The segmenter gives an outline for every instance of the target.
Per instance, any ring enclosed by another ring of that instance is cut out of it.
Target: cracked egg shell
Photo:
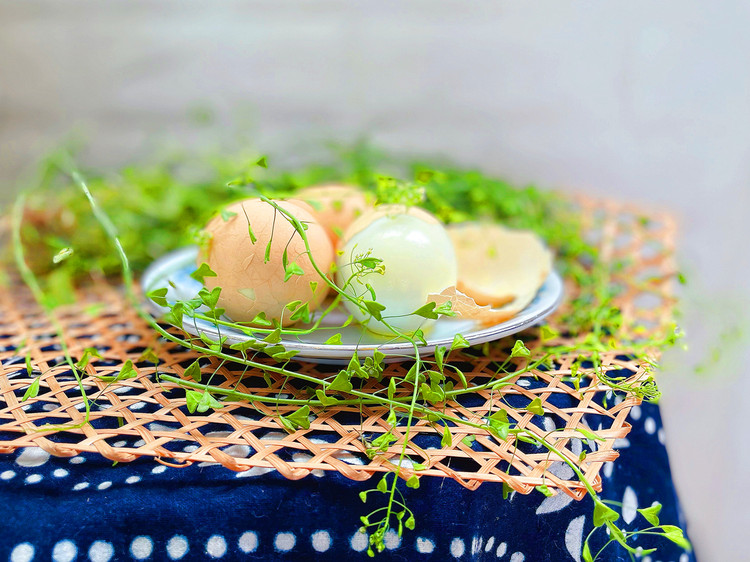
[[[232,204],[226,208],[227,221],[221,216],[213,217],[204,230],[211,236],[207,247],[199,253],[198,264],[206,262],[218,276],[205,278],[205,285],[210,290],[218,286],[222,288],[218,304],[234,322],[250,323],[262,311],[268,320],[282,320],[285,326],[292,323],[287,318],[293,313],[284,307],[295,300],[308,304],[310,311],[314,311],[324,299],[329,288],[313,267],[302,238],[289,221],[271,205],[259,199],[249,199]],[[317,265],[324,273],[329,271],[334,259],[333,246],[325,231],[308,209],[288,201],[276,202],[286,211],[309,226],[306,232],[312,255]],[[285,282],[283,254],[286,248],[289,264],[296,262],[305,273],[301,275],[293,275]],[[269,259],[265,261],[265,251],[271,240]],[[257,239],[252,241],[248,225]]]
[[[447,226],[447,230],[454,245],[458,262],[458,290],[472,298],[479,306],[508,307],[519,311],[530,303],[552,268],[552,254],[539,237],[531,231],[510,229],[497,224],[485,223],[460,223]]]

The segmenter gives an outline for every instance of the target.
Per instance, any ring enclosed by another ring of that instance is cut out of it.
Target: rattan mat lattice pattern
[[[148,347],[155,350],[159,358],[158,372],[180,375],[195,359],[195,353],[159,338],[125,301],[120,290],[100,283],[80,293],[80,304],[57,311],[71,355],[77,361],[88,347],[96,347],[103,357],[89,363],[83,383],[91,402],[89,421],[85,423],[85,404],[77,383],[65,361],[54,327],[23,287],[16,282],[0,294],[0,452],[9,453],[21,447],[38,446],[56,456],[73,456],[81,452],[96,452],[113,461],[127,462],[146,455],[171,466],[203,462],[220,463],[233,471],[275,469],[291,480],[302,478],[314,471],[334,470],[353,480],[365,480],[377,473],[391,470],[402,449],[404,427],[396,426],[395,441],[382,453],[368,458],[365,443],[388,431],[387,408],[347,405],[318,411],[309,429],[285,433],[277,417],[293,408],[227,401],[219,410],[190,414],[186,408],[184,388],[158,380],[154,364],[139,359]],[[597,489],[601,465],[616,458],[615,441],[628,435],[627,414],[638,399],[615,397],[590,368],[577,391],[571,379],[571,366],[578,354],[559,357],[550,369],[541,368],[512,378],[503,391],[481,392],[444,406],[452,415],[476,422],[503,404],[511,421],[543,438],[577,465]],[[634,335],[662,330],[672,317],[674,266],[673,259],[674,225],[669,216],[650,216],[646,221],[638,211],[615,205],[582,203],[582,213],[592,218],[591,239],[600,245],[601,258],[612,264],[612,274],[622,289],[615,301],[627,320],[622,330]],[[554,492],[562,491],[579,500],[586,490],[555,454],[531,444],[496,438],[482,429],[453,426],[450,446],[441,445],[442,430],[422,419],[412,428],[407,448],[409,461],[401,464],[402,475],[411,475],[415,462],[426,466],[419,475],[449,477],[474,490],[484,482],[505,482],[517,492],[527,493],[544,483]],[[253,393],[309,398],[314,391],[279,379],[206,360],[205,373],[218,369],[211,384]],[[452,352],[449,359],[464,371],[470,384],[495,378],[498,364],[507,358],[516,336],[481,347]],[[604,372],[624,374],[630,383],[645,380],[648,365],[633,360],[626,349],[614,349],[601,355]],[[99,378],[116,375],[127,360],[132,360],[138,376],[112,383]],[[337,368],[299,362],[287,367],[304,372],[335,373]],[[532,350],[538,343],[539,331],[536,327],[518,335]],[[385,374],[406,374],[409,362],[389,364]],[[22,401],[25,392],[37,377],[40,391],[36,397]],[[538,397],[546,415],[536,415],[524,409]],[[566,284],[568,304],[577,289],[569,280]],[[586,438],[578,429],[593,430],[600,440]],[[366,381],[365,390],[383,388],[376,381]],[[566,327],[555,324],[557,316],[550,321],[563,334]],[[580,454],[585,445],[589,450],[584,459]],[[518,366],[527,359],[512,358]]]

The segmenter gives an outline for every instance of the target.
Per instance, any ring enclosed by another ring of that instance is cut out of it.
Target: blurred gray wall
[[[27,0],[0,4],[0,191],[9,194],[24,168],[74,129],[90,140],[86,161],[106,167],[144,156],[167,139],[190,143],[213,142],[241,130],[249,131],[254,146],[283,158],[321,139],[350,140],[362,134],[391,149],[430,154],[441,153],[518,181],[632,200],[672,210],[682,219],[681,261],[692,282],[685,295],[685,325],[691,335],[692,353],[669,355],[661,380],[665,393],[663,408],[673,467],[701,560],[739,560],[739,534],[747,531],[750,495],[745,477],[750,456],[743,412],[750,410],[750,398],[740,385],[748,379],[746,340],[710,376],[696,377],[691,366],[733,325],[747,323],[750,270],[747,247],[750,194],[750,4],[741,0],[702,2],[691,0],[583,2],[391,1],[118,2]],[[184,116],[201,104],[216,113],[216,124],[197,133]]]

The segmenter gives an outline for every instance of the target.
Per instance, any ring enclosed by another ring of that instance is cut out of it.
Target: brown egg
[[[312,208],[317,219],[326,229],[332,241],[336,246],[342,234],[352,222],[364,212],[372,207],[364,193],[356,186],[340,184],[323,184],[325,185],[312,186],[304,189],[295,194],[296,198],[309,204]]]
[[[289,325],[292,312],[285,307],[296,300],[308,304],[310,311],[318,307],[327,294],[328,286],[313,267],[301,236],[283,214],[261,199],[248,199],[229,206],[223,214],[212,219],[204,230],[210,235],[210,242],[198,257],[198,265],[205,261],[218,276],[204,278],[208,290],[218,286],[222,288],[218,306],[226,309],[226,315],[236,322],[250,322],[262,311],[269,320],[283,320],[283,325]],[[314,261],[325,274],[329,271],[334,258],[333,246],[324,229],[309,211],[291,202],[277,202],[286,211],[308,225],[306,233]],[[296,263],[304,273],[291,275],[285,282],[286,271],[283,262],[283,254],[286,249],[288,264]],[[266,250],[270,240],[270,251],[266,260]],[[250,228],[255,240],[251,237]]]

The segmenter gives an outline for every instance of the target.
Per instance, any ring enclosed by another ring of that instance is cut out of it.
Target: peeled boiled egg
[[[335,246],[340,237],[354,220],[372,207],[366,196],[358,187],[344,184],[324,184],[305,188],[295,194],[295,198],[305,202],[310,205],[317,220],[327,231]]]
[[[384,321],[402,332],[413,333],[419,328],[425,329],[432,321],[411,314],[427,303],[428,296],[455,285],[457,280],[457,262],[452,243],[443,225],[431,214],[419,208],[399,205],[383,205],[365,213],[350,225],[343,237],[337,259],[336,283],[349,294],[364,301],[374,301],[386,308],[380,312]],[[388,335],[394,334],[385,324],[363,311],[355,304],[346,300],[345,305],[351,314],[373,332]],[[363,266],[362,257],[382,260],[377,268]]]
[[[310,259],[310,254],[323,273],[327,273],[331,267],[334,255],[333,246],[324,229],[307,209],[288,201],[277,202],[281,208],[307,225],[306,233],[311,253],[307,253],[303,239],[286,217],[272,205],[259,199],[248,199],[231,205],[210,221],[205,230],[209,235],[209,243],[198,255],[198,264],[206,262],[218,276],[205,278],[206,288],[222,287],[217,306],[225,309],[228,316],[235,322],[251,322],[262,312],[268,320],[276,320],[285,325],[293,323],[289,318],[293,312],[286,306],[296,301],[307,302],[310,312],[319,306],[327,294],[328,286],[314,268]]]

